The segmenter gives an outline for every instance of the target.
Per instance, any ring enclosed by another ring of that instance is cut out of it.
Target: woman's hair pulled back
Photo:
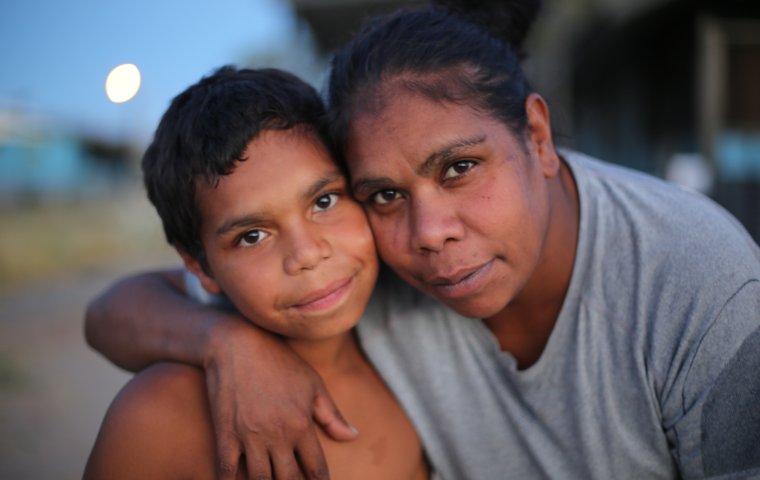
[[[333,56],[327,94],[330,132],[338,151],[344,152],[351,121],[361,113],[379,113],[398,90],[420,94],[431,100],[466,105],[501,121],[515,132],[523,132],[526,124],[525,100],[531,91],[520,66],[522,42],[539,9],[540,1],[534,0],[499,3],[483,1],[471,3],[439,0],[447,6],[434,5],[416,9],[402,9],[388,15],[371,19],[354,38]]]

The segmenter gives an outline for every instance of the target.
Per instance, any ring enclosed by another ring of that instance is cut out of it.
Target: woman
[[[511,478],[519,475],[568,478],[745,475],[760,470],[760,413],[754,400],[760,380],[744,366],[760,364],[760,251],[735,220],[709,200],[640,174],[553,147],[547,104],[526,85],[515,50],[475,25],[440,10],[429,8],[377,18],[335,56],[329,86],[329,106],[337,150],[345,156],[355,196],[364,204],[381,258],[402,280],[386,277],[377,289],[375,306],[358,327],[363,348],[408,412],[425,444],[427,453],[444,478]],[[278,386],[259,384],[253,389],[234,389],[236,372],[215,365],[230,364],[219,347],[201,349],[204,359],[158,346],[208,331],[164,318],[165,312],[120,311],[135,289],[149,289],[149,282],[130,281],[96,303],[87,324],[103,331],[137,324],[143,333],[140,353],[114,346],[115,338],[91,340],[112,358],[135,358],[136,366],[161,357],[214,365],[207,374],[231,386],[213,390],[231,405],[233,396],[253,393],[270,399],[290,385],[299,385],[276,401],[324,405],[322,393],[294,362],[252,361],[245,367]],[[237,432],[272,424],[259,416],[312,415],[308,407],[288,411],[263,407],[252,427],[238,421]],[[222,333],[235,323],[217,316],[202,325],[213,324],[210,343],[244,341]],[[222,450],[233,459],[239,454],[226,435],[220,435]],[[146,340],[148,320],[163,325],[156,340]],[[331,430],[340,424],[322,410],[315,416]],[[263,349],[262,340],[247,332],[246,349]],[[292,449],[293,442],[281,441],[271,449]],[[149,301],[165,304],[153,290]],[[198,318],[201,310],[181,306]],[[272,349],[279,358],[288,358],[279,348]]]

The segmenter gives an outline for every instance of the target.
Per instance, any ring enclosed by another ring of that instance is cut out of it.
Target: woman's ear
[[[539,160],[545,177],[553,177],[559,172],[560,166],[560,161],[553,145],[550,116],[548,106],[542,97],[535,93],[531,93],[526,99],[527,135],[530,148]]]
[[[203,288],[210,294],[215,295],[219,295],[222,293],[221,289],[214,279],[208,274],[206,272],[197,259],[185,252],[177,248],[177,251],[181,257],[187,269],[199,279]]]

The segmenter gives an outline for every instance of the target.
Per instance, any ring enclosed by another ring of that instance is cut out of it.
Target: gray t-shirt
[[[563,152],[577,182],[581,206],[579,244],[570,286],[555,328],[539,361],[521,372],[510,354],[500,351],[497,341],[480,320],[461,317],[438,302],[423,295],[391,275],[383,275],[358,331],[364,350],[408,412],[436,469],[447,479],[562,478],[735,478],[760,477],[760,250],[732,216],[706,198],[640,173],[605,164],[573,152]]]

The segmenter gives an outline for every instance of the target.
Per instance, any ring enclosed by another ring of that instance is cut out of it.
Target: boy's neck
[[[325,339],[315,340],[285,339],[287,344],[300,356],[316,370],[322,377],[341,372],[347,372],[355,368],[357,357],[363,357],[352,329],[339,335]]]

